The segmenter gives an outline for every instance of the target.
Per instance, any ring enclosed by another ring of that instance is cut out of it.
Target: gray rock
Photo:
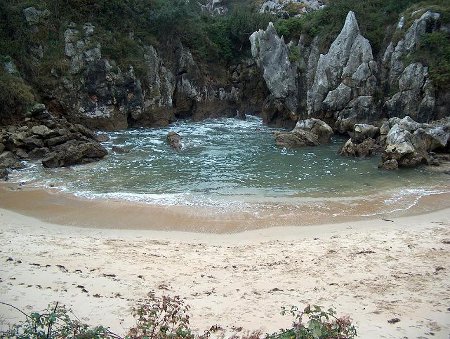
[[[399,167],[399,165],[396,159],[389,159],[383,162],[379,165],[379,168],[387,170],[397,170]]]
[[[377,127],[372,125],[366,124],[355,124],[354,127],[354,131],[351,140],[356,143],[360,143],[364,141],[366,139],[375,139],[380,133],[380,128]]]
[[[371,138],[367,138],[362,141],[363,142],[357,143],[350,139],[346,142],[340,151],[340,155],[352,157],[370,157],[375,153],[380,151],[381,149],[375,140]]]
[[[328,53],[320,55],[315,73],[313,85],[308,89],[307,96],[307,101],[308,115],[313,116],[320,115],[322,111],[336,111],[335,116],[340,117],[340,110],[347,108],[346,105],[350,103],[359,96],[367,97],[372,96],[375,88],[377,68],[372,54],[372,50],[369,42],[360,33],[359,27],[354,13],[349,11],[344,26],[340,33],[329,49]],[[362,119],[366,119],[363,113],[355,112],[356,121],[362,115]]]
[[[315,118],[310,118],[310,119],[298,121],[293,131],[291,132],[295,132],[299,130],[303,130],[311,133],[316,135],[319,144],[325,144],[331,142],[331,136],[333,135],[333,131],[331,127],[323,121]]]
[[[274,133],[276,145],[280,147],[291,148],[297,148],[309,146],[317,146],[320,144],[317,135],[316,135],[309,131],[300,129],[297,129],[290,132],[280,132],[278,131]]]
[[[381,167],[385,168],[385,163],[391,160],[396,160],[399,167],[414,167],[423,164],[427,164],[430,159],[426,151],[426,144],[422,138],[419,138],[417,133],[412,133],[396,124],[392,127],[387,136],[386,141],[386,147],[382,155],[382,162]]]
[[[55,132],[47,127],[48,126],[42,125],[36,125],[31,128],[31,132],[35,135],[39,136],[43,138],[46,138],[50,136]]]
[[[289,56],[289,51],[288,47],[285,43],[283,37],[279,37],[272,23],[270,23],[265,31],[261,30],[253,33],[250,37],[252,55],[261,69],[268,88],[273,98],[277,100],[282,100],[286,108],[295,114],[298,106],[298,90],[296,81],[297,77],[297,70],[295,65],[290,63]]]
[[[85,142],[72,140],[58,146],[45,158],[42,161],[43,166],[49,168],[62,167],[66,167],[74,165],[83,164],[99,160],[100,159],[107,155],[106,149],[97,142]]]
[[[17,157],[11,152],[7,151],[0,154],[0,168],[5,169],[20,169],[24,167],[23,163],[21,163]]]
[[[46,10],[39,10],[34,7],[28,7],[23,10],[23,13],[27,22],[27,24],[31,26],[36,25],[43,23],[49,18],[51,14],[49,10],[45,9]]]
[[[349,102],[352,98],[352,89],[348,86],[342,83],[335,89],[331,91],[329,91],[323,103],[325,110],[338,111],[344,109]]]
[[[170,146],[171,147],[175,150],[180,151],[182,148],[181,136],[177,133],[172,131],[173,132],[169,132],[167,136],[167,141]]]

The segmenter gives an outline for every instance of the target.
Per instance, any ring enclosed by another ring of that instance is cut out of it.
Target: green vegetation
[[[180,297],[157,296],[151,291],[146,299],[140,302],[133,309],[133,315],[136,320],[136,324],[123,339],[163,339],[194,338],[203,339],[210,338],[213,333],[223,330],[219,325],[214,325],[202,334],[195,333],[190,327],[189,322],[190,317],[188,313],[189,308]],[[20,312],[26,317],[25,321],[13,326],[8,330],[0,333],[1,338],[36,339],[55,339],[59,338],[78,339],[98,339],[103,338],[118,339],[122,337],[112,332],[105,326],[91,327],[77,320],[73,320],[74,316],[70,310],[60,304],[49,305],[47,309],[41,312],[34,312],[29,315],[12,305],[1,303]],[[335,311],[331,308],[325,311],[318,306],[307,306],[304,310],[300,310],[296,307],[282,308],[282,315],[290,315],[294,318],[292,327],[274,333],[263,335],[258,331],[245,334],[234,333],[231,338],[256,339],[262,338],[273,339],[354,339],[357,334],[354,326],[348,317],[337,317]]]
[[[32,88],[28,85],[19,77],[7,73],[0,67],[0,107],[3,107],[3,110],[0,110],[0,123],[3,123],[20,119],[19,115],[25,112],[32,106],[35,101],[35,97]]]
[[[376,54],[381,51],[384,40],[387,32],[386,29],[397,22],[400,14],[403,11],[410,5],[417,2],[417,0],[369,0],[365,1],[353,0],[332,0],[323,10],[310,13],[300,17],[294,17],[283,20],[279,20],[276,24],[277,31],[288,39],[298,39],[302,33],[310,40],[316,36],[320,36],[322,48],[327,48],[336,37],[341,30],[347,14],[350,10],[354,11],[357,17],[359,25],[363,35],[368,38]]]

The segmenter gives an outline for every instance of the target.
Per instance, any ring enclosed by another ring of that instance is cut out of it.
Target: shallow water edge
[[[443,209],[450,208],[450,189],[442,187],[440,191],[431,189],[429,194],[407,196],[406,200],[396,195],[385,193],[371,196],[340,199],[317,200],[309,199],[301,203],[293,204],[267,203],[263,205],[251,205],[240,209],[191,206],[166,206],[120,200],[85,199],[55,190],[22,187],[11,183],[1,183],[0,188],[0,207],[55,224],[104,229],[158,230],[215,233],[233,233],[266,228],[288,226],[307,226],[372,219],[383,219],[388,222],[390,218],[423,214]]]

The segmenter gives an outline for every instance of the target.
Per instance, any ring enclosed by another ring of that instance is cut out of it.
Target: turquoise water
[[[167,205],[229,205],[238,206],[245,203],[297,203],[304,200],[330,200],[389,192],[392,199],[396,197],[425,195],[437,192],[447,184],[448,176],[436,174],[424,169],[405,170],[389,172],[377,169],[379,159],[353,159],[339,156],[337,152],[346,139],[335,138],[329,145],[291,150],[277,147],[274,141],[273,130],[263,125],[259,118],[248,116],[246,121],[231,119],[221,119],[198,122],[182,121],[162,129],[138,129],[107,133],[111,139],[103,145],[111,152],[105,160],[87,165],[58,169],[44,169],[37,163],[25,170],[14,172],[11,180],[53,187],[88,198],[121,199]],[[175,131],[182,136],[183,149],[178,152],[171,149],[165,141],[168,131]],[[121,147],[130,152],[121,154],[111,151],[113,146]]]

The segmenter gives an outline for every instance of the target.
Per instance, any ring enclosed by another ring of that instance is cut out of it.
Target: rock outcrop
[[[394,92],[394,94],[386,100],[385,107],[387,111],[388,117],[401,117],[410,116],[415,120],[421,122],[426,122],[437,118],[435,114],[436,98],[435,89],[429,75],[428,68],[421,63],[413,63],[408,65],[405,61],[415,52],[420,44],[421,37],[426,33],[430,33],[438,29],[441,15],[431,11],[426,11],[420,18],[416,19],[409,29],[405,33],[404,38],[395,43],[391,41],[384,54],[382,63],[385,82],[389,92]],[[398,32],[403,29],[402,18],[397,26]]]
[[[306,120],[298,121],[294,129],[289,132],[282,132],[278,131],[274,133],[277,146],[289,148],[296,148],[308,146],[317,146],[321,144],[325,144],[330,142],[333,131],[329,125],[318,119],[308,119]]]
[[[285,43],[283,37],[279,37],[272,23],[270,23],[265,31],[261,30],[254,33],[250,36],[251,48],[252,55],[256,61],[261,70],[268,89],[270,91],[270,95],[265,102],[263,110],[263,118],[266,123],[274,125],[277,120],[272,117],[281,115],[288,117],[297,114],[298,102],[297,71],[296,66],[289,61],[289,51],[288,47]]]
[[[382,144],[380,136],[380,128],[372,125],[366,124],[355,124],[353,132],[348,133],[352,136],[344,145],[340,151],[340,154],[344,156],[355,157],[370,157],[375,154],[381,152],[382,148],[381,144]]]
[[[39,104],[39,108],[32,111],[31,115],[22,126],[8,126],[0,130],[0,169],[15,169],[24,167],[22,160],[37,160],[41,159],[44,167],[61,167],[87,163],[98,160],[104,157],[107,153],[106,149],[96,140],[96,135],[89,129],[82,125],[69,123],[64,119],[53,118],[48,112],[43,113]],[[46,119],[41,118],[46,115]]]
[[[373,96],[376,91],[378,67],[374,59],[369,41],[361,35],[354,12],[349,12],[344,25],[340,33],[329,49],[328,53],[320,55],[315,72],[313,83],[307,94],[307,103],[308,115],[314,117],[332,117],[336,122],[335,128],[342,133],[352,130],[355,123],[369,122],[377,118]]]
[[[444,151],[448,151],[450,136],[450,123],[448,120],[440,124],[436,123],[433,125],[417,123],[408,116],[402,119],[396,118],[390,119],[389,123],[392,127],[387,135],[386,142],[386,146],[383,152],[380,167],[387,169],[394,169],[400,167],[414,167],[423,164],[435,164],[431,152],[438,150]]]

